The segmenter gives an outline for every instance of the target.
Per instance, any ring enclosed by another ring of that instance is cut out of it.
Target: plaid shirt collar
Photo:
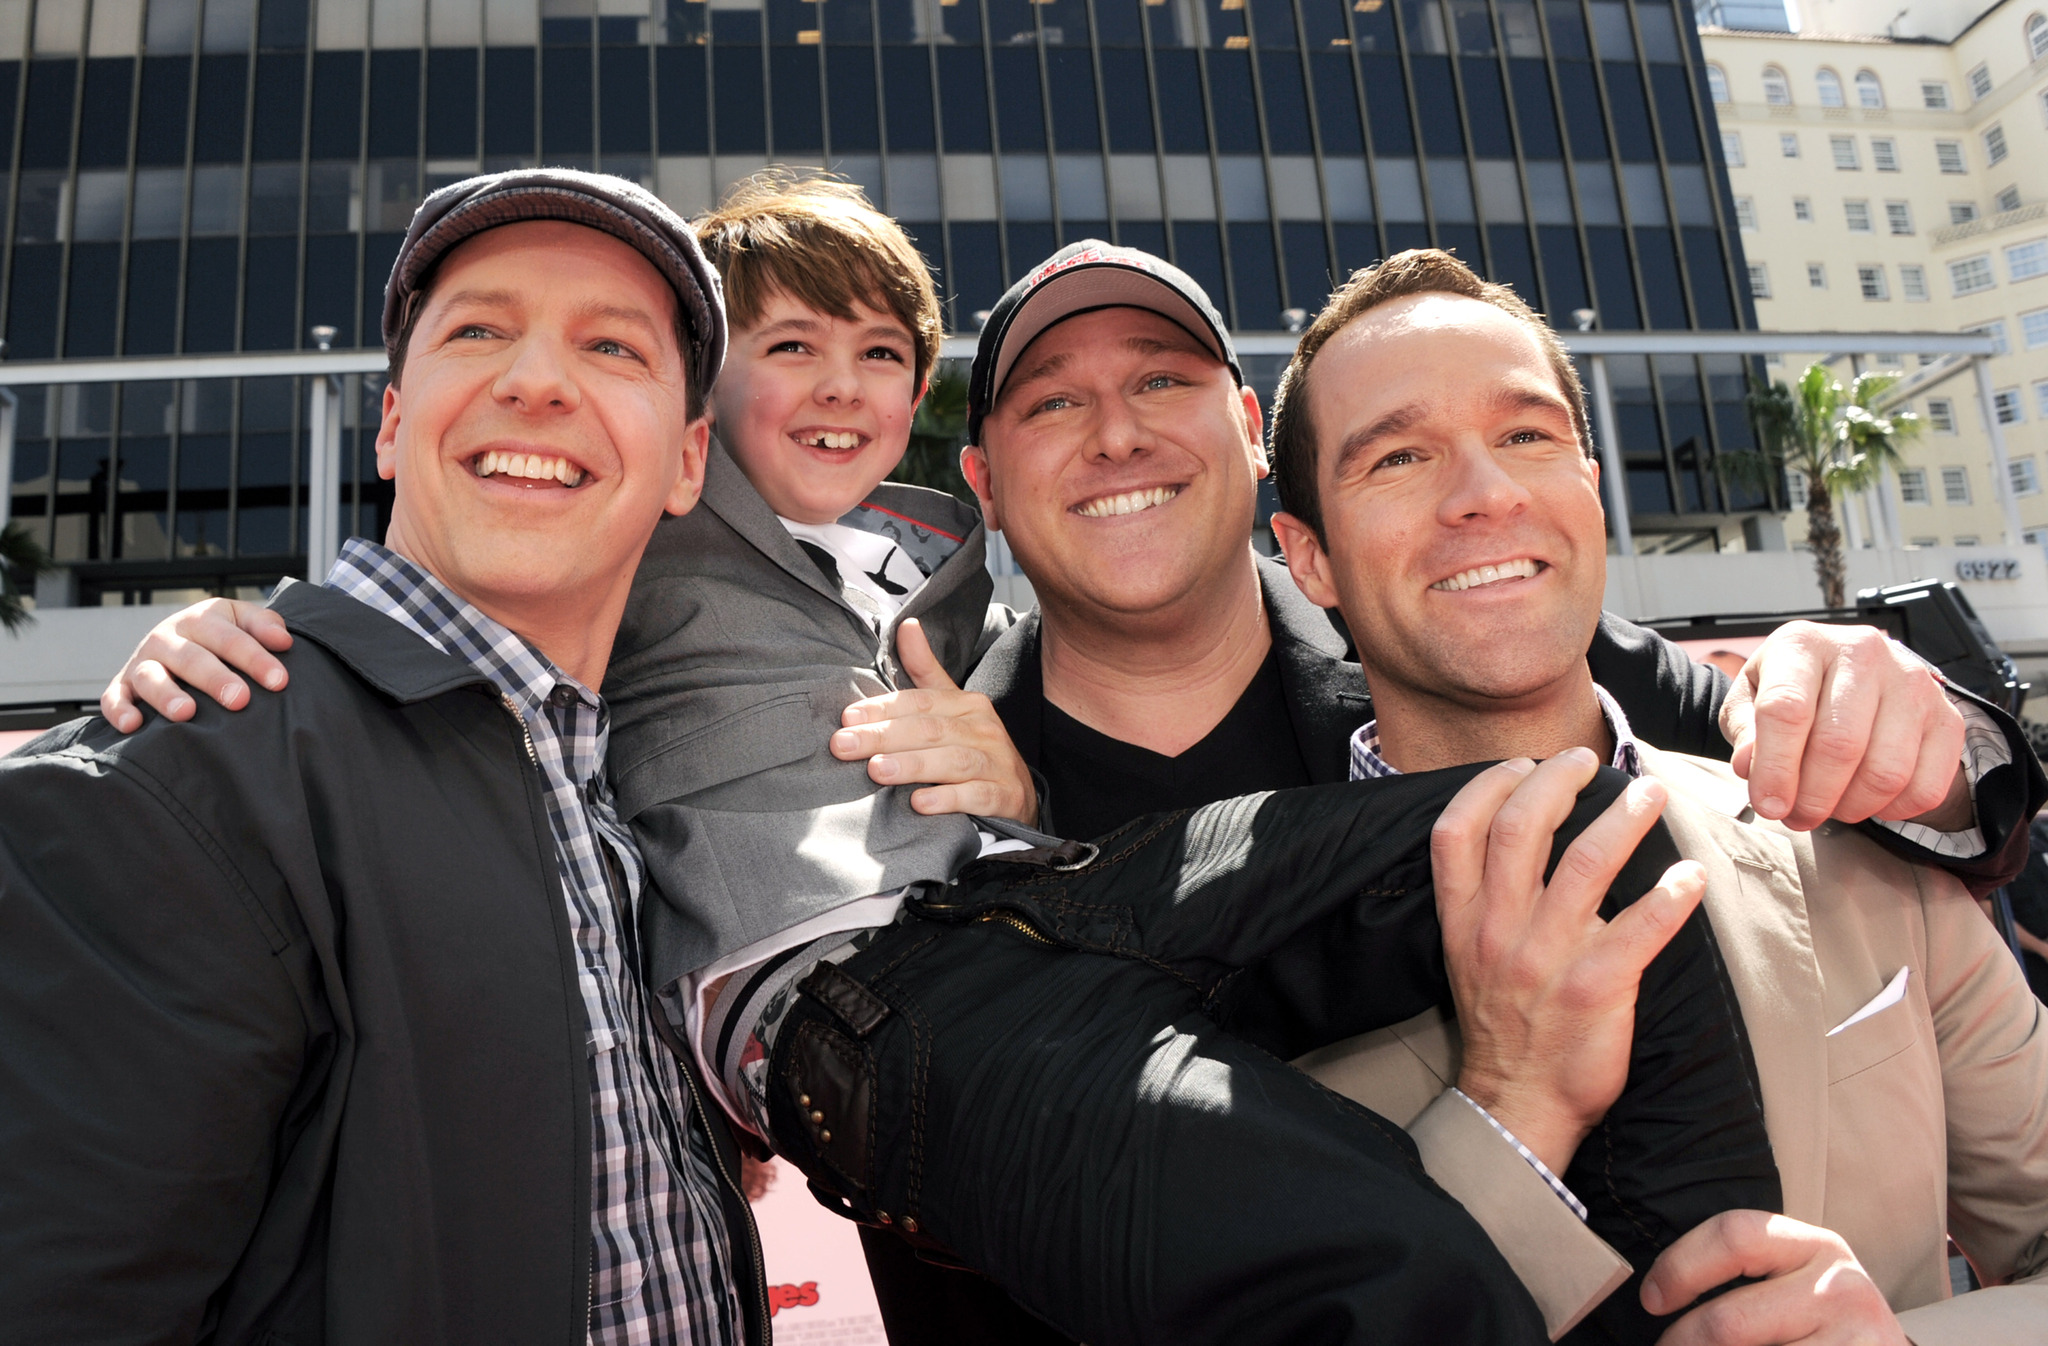
[[[1611,765],[1632,777],[1640,775],[1642,768],[1641,755],[1627,718],[1620,706],[1603,687],[1596,683],[1592,685],[1603,715],[1614,737],[1616,746]],[[1403,774],[1380,755],[1376,718],[1355,731],[1350,741],[1350,780],[1388,777]]]

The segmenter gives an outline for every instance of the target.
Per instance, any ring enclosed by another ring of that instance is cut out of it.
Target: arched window
[[[2037,12],[2027,20],[2026,31],[2031,60],[2039,61],[2048,56],[2048,18]]]
[[[1840,108],[1846,106],[1843,87],[1839,78],[1832,70],[1822,68],[1815,77],[1820,105],[1827,108]]]
[[[1711,99],[1715,105],[1728,105],[1731,101],[1728,85],[1724,70],[1718,65],[1710,63],[1707,67],[1707,76]]]
[[[1866,109],[1883,109],[1885,103],[1881,82],[1874,72],[1864,69],[1855,76],[1855,85],[1859,106]]]
[[[1783,71],[1775,66],[1767,66],[1763,73],[1763,83],[1766,102],[1774,106],[1791,106],[1793,101],[1789,82]]]

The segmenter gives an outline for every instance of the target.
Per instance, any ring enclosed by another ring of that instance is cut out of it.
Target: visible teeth
[[[1133,514],[1165,503],[1177,495],[1180,488],[1176,486],[1162,486],[1140,491],[1129,492],[1090,500],[1077,507],[1075,511],[1084,517],[1098,518]]]
[[[1495,565],[1487,565],[1473,568],[1433,584],[1432,589],[1454,592],[1495,583],[1502,580],[1521,578],[1533,578],[1542,567],[1532,559],[1520,559]]]
[[[850,431],[821,431],[811,433],[799,441],[809,446],[833,449],[849,449],[858,447],[860,442],[860,434]]]
[[[572,488],[580,485],[586,474],[564,458],[493,450],[484,453],[475,460],[473,470],[477,476],[486,478],[497,475],[540,481],[555,481]]]

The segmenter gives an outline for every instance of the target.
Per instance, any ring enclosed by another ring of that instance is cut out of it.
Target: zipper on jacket
[[[529,723],[515,701],[509,694],[501,692],[501,703],[519,724],[527,758],[536,767],[540,766]]]
[[[1036,930],[1031,924],[1018,914],[1005,910],[997,910],[986,913],[977,919],[979,923],[999,922],[1008,925],[1038,943],[1051,946],[1054,942]]]

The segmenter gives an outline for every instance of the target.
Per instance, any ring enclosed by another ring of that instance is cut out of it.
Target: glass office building
[[[913,233],[939,277],[953,331],[967,335],[1011,278],[1068,239],[1098,235],[1166,254],[1204,283],[1240,333],[1279,332],[1321,303],[1335,277],[1404,246],[1444,245],[1570,326],[1573,309],[1595,308],[1601,328],[1710,329],[1749,325],[1744,275],[1689,6],[1668,0],[439,0],[0,0],[0,149],[9,165],[1,303],[8,361],[304,349],[316,324],[336,328],[335,347],[376,346],[380,287],[422,192],[477,171],[544,162],[597,168],[640,179],[686,213],[710,205],[723,185],[769,162],[826,164],[853,178]],[[80,603],[121,602],[257,587],[304,565],[305,381],[253,379],[23,388],[11,507],[70,569]],[[1713,452],[1747,440],[1740,363],[1683,356],[1610,360],[1640,535],[1729,521],[1710,463]],[[380,384],[371,376],[348,379],[343,529],[378,536],[389,498],[369,453]]]

